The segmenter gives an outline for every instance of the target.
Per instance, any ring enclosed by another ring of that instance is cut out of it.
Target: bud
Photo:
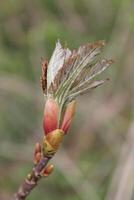
[[[45,134],[46,135],[50,132],[56,129],[57,129],[58,125],[58,109],[59,111],[57,103],[53,100],[55,99],[49,99],[46,101],[44,113],[43,126]]]
[[[75,112],[76,102],[75,100],[73,101],[67,105],[64,115],[61,127],[61,131],[62,129],[66,134],[71,124],[71,122]]]
[[[41,154],[41,147],[40,143],[37,142],[35,145],[35,150],[34,154],[38,153],[39,151]]]
[[[48,133],[45,138],[43,142],[43,152],[44,156],[51,157],[55,154],[62,140],[64,133],[62,130],[58,129],[57,129],[53,131]]]
[[[35,144],[34,157],[34,163],[36,164],[40,161],[41,157],[41,145],[38,143]]]
[[[37,153],[36,153],[34,157],[34,162],[36,166],[37,162],[38,164],[41,159],[41,153],[39,152]]]
[[[53,172],[54,166],[51,164],[49,165],[45,168],[43,172],[43,176],[46,177],[52,173]]]

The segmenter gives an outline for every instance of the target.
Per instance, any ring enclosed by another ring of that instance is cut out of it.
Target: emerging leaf
[[[68,49],[63,49],[59,41],[56,44],[56,45],[55,49],[51,58],[48,66],[47,77],[47,86],[48,92],[49,90],[51,94],[51,88],[53,84],[54,86],[54,81],[56,76],[58,72],[63,66],[64,62],[68,59],[71,54],[71,51]]]
[[[67,48],[63,48],[59,41],[58,41],[55,48],[51,58],[48,65],[45,61],[42,66],[42,85],[43,91],[47,98],[48,99],[46,103],[44,115],[44,128],[45,134],[52,131],[57,128],[61,128],[65,133],[67,131],[70,125],[74,111],[70,109],[71,102],[79,95],[82,95],[103,84],[107,80],[92,80],[110,66],[114,61],[110,59],[102,59],[97,60],[97,56],[99,56],[105,44],[105,41],[100,41],[90,44],[86,44],[81,46],[76,50],[71,51]],[[66,107],[66,112],[65,110]],[[61,123],[61,127],[60,126]]]

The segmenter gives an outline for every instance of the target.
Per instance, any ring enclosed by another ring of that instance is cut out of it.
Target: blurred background
[[[10,200],[20,184],[32,167],[33,152],[35,143],[43,138],[42,119],[44,103],[42,92],[40,88],[41,62],[41,57],[49,59],[58,37],[62,43],[67,43],[69,48],[75,48],[84,43],[105,39],[107,44],[103,53],[104,57],[113,59],[117,62],[99,77],[109,77],[110,81],[103,86],[98,88],[91,94],[78,98],[77,105],[77,111],[72,126],[59,151],[51,163],[55,165],[55,169],[52,175],[48,179],[40,181],[39,185],[31,194],[28,198],[30,200],[44,199],[45,200],[107,200],[134,200],[134,109],[133,105],[134,99],[134,26],[134,0],[69,0],[65,1],[61,0],[25,0],[21,1],[17,0],[1,0],[0,3],[0,175],[0,199],[5,200]]]

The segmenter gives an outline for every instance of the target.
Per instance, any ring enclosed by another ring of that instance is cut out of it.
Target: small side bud
[[[54,167],[51,163],[50,165],[47,166],[43,171],[42,175],[45,177],[49,176],[53,171]]]
[[[34,163],[36,164],[40,161],[41,157],[41,145],[38,143],[35,144],[34,158]]]
[[[55,99],[48,99],[46,102],[44,112],[43,126],[45,135],[46,135],[50,132],[56,129],[57,129],[58,125],[58,109],[59,111],[57,103],[53,100]]]
[[[41,153],[39,152],[35,154],[34,161],[35,164],[39,163],[39,162],[41,158]]]
[[[41,152],[41,147],[40,143],[37,142],[35,145],[35,154],[38,152],[42,153]]]
[[[31,174],[29,173],[27,176],[27,180],[29,180],[30,182],[31,178]]]
[[[76,101],[75,100],[71,102],[67,105],[67,106],[65,111],[62,123],[61,128],[66,134],[71,124],[73,116],[74,116],[76,105]]]

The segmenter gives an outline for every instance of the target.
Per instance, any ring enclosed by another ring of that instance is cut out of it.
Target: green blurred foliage
[[[108,43],[103,54],[106,57],[114,58],[117,62],[103,76],[109,76],[111,80],[108,84],[88,95],[78,99],[77,113],[72,127],[64,142],[63,147],[59,152],[60,156],[55,158],[55,172],[46,180],[42,180],[39,185],[28,198],[30,200],[43,199],[48,200],[52,199],[77,200],[101,200],[105,199],[118,160],[121,147],[125,141],[128,129],[134,118],[133,111],[133,76],[134,70],[133,66],[134,40],[133,41],[134,26],[133,1],[129,0],[70,0],[66,1],[58,0],[25,0],[21,1],[17,0],[0,1],[0,172],[2,175],[0,182],[0,199],[10,199],[32,166],[32,153],[35,141],[40,141],[43,136],[42,125],[42,120],[44,100],[40,89],[41,57],[49,59],[58,38],[59,40],[70,48],[76,48],[81,44],[98,40],[106,39]],[[66,152],[64,157],[61,152]],[[66,169],[66,161],[68,167]]]

